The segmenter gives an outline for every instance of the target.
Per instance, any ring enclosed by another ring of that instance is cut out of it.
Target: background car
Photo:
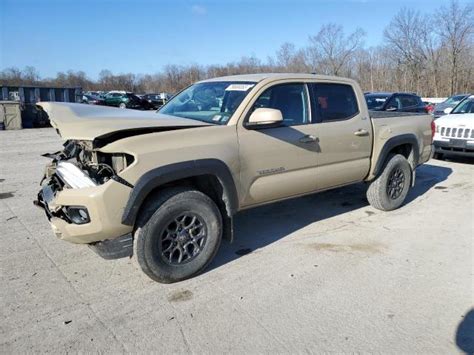
[[[105,104],[105,100],[99,97],[87,94],[83,94],[82,97],[81,102],[85,104],[103,105]]]
[[[165,95],[159,94],[147,94],[143,95],[143,99],[144,99],[149,103],[156,109],[157,109],[164,105],[167,101],[167,98],[163,96]]]
[[[449,109],[446,113],[445,110],[449,108],[453,108],[463,100],[470,95],[468,94],[457,94],[450,97],[446,100],[443,102],[436,105],[434,110],[433,113],[435,117],[436,118],[440,117],[448,113],[449,113]]]
[[[425,104],[424,104],[419,96],[411,93],[388,93],[381,92],[377,93],[368,93],[364,94],[369,110],[378,111],[386,111],[409,112],[413,112],[428,113],[428,111]]]
[[[87,95],[89,95],[94,96],[99,98],[103,98],[105,96],[106,92],[102,91],[86,91],[82,94]]]
[[[451,114],[458,114],[456,115],[463,114],[470,114],[474,113],[474,95],[470,95],[456,105],[450,113]]]
[[[152,105],[145,100],[140,98],[134,94],[127,92],[111,91],[104,96],[105,105],[109,106],[113,106],[121,108],[141,109],[144,110],[153,109],[153,105]]]
[[[435,106],[435,104],[427,101],[423,101],[424,106],[425,104],[425,108],[427,112],[428,113],[433,113]]]
[[[445,156],[455,156],[474,157],[474,94],[463,100],[453,109],[451,113],[439,118],[435,121],[436,131],[433,142],[435,147],[435,157],[440,159]]]

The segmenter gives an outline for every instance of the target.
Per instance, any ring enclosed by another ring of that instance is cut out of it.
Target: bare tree
[[[3,70],[0,74],[0,81],[2,85],[19,85],[22,81],[22,74],[21,70],[15,67],[11,67]]]
[[[472,3],[462,7],[457,0],[451,0],[449,7],[443,7],[438,11],[437,20],[439,30],[438,32],[443,41],[443,46],[445,46],[449,54],[450,74],[450,93],[453,94],[457,92],[459,85],[459,76],[462,69],[462,61],[472,69],[474,62],[472,57],[472,53],[474,29],[474,20],[473,7]]]
[[[23,70],[21,74],[21,75],[22,80],[29,82],[32,84],[36,84],[39,80],[40,82],[40,76],[38,72],[35,67],[30,66],[26,66]]]
[[[284,42],[277,51],[276,54],[276,66],[278,66],[284,68],[290,68],[294,59],[296,49],[294,44],[288,42]]]
[[[358,29],[350,35],[345,36],[342,26],[335,24],[327,24],[322,27],[316,36],[309,36],[310,45],[307,51],[309,56],[313,63],[313,67],[315,71],[319,71],[324,70],[325,74],[341,75],[345,68],[352,58],[355,52],[361,48],[362,46],[365,33],[362,29]]]
[[[305,49],[297,49],[294,44],[288,42],[284,42],[276,52],[276,59],[269,58],[267,65],[269,71],[290,72],[310,72],[312,68],[308,64],[306,53]]]
[[[419,12],[406,8],[402,8],[394,17],[384,32],[384,37],[388,45],[397,61],[399,66],[406,67],[411,79],[409,83],[407,80],[407,86],[403,89],[408,90],[419,91],[419,86],[423,71],[427,61],[426,54],[423,49],[423,40],[427,33],[425,21]]]

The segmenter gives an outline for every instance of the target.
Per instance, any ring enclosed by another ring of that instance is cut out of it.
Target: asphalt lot
[[[418,169],[416,186],[410,193],[407,204],[398,210],[386,213],[373,209],[365,199],[365,188],[362,184],[280,203],[244,212],[237,216],[235,243],[224,242],[216,259],[204,275],[174,285],[161,285],[150,280],[127,259],[104,261],[87,248],[56,240],[42,211],[32,205],[46,160],[39,154],[59,150],[61,142],[52,129],[0,131],[0,353],[90,351],[112,352],[223,353],[289,353],[316,352],[451,353],[474,348],[474,261],[474,165],[466,161],[431,161]]]

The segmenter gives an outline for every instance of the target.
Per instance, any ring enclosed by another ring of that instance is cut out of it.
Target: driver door
[[[255,101],[251,110],[258,108],[273,108],[282,111],[283,125],[276,127],[263,127],[256,129],[250,129],[244,122],[238,125],[239,152],[241,167],[240,179],[241,183],[241,206],[244,207],[272,201],[287,197],[295,196],[310,192],[316,189],[316,172],[317,154],[319,147],[316,137],[315,126],[311,121],[308,88],[305,83],[286,83],[272,86],[259,95]]]

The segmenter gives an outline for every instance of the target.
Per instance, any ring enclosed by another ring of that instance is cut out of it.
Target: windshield
[[[452,114],[474,113],[474,95],[473,95],[463,101],[455,107],[451,113]]]
[[[449,98],[444,102],[445,104],[454,105],[458,104],[458,103],[466,97],[466,95],[457,95]]]
[[[157,112],[169,115],[197,120],[209,123],[225,125],[247,94],[255,84],[254,82],[206,82],[195,84],[187,88],[174,97]]]
[[[365,97],[367,104],[369,110],[374,109],[378,109],[382,108],[382,107],[389,96],[390,95],[377,95],[369,94],[371,95],[366,95]]]

